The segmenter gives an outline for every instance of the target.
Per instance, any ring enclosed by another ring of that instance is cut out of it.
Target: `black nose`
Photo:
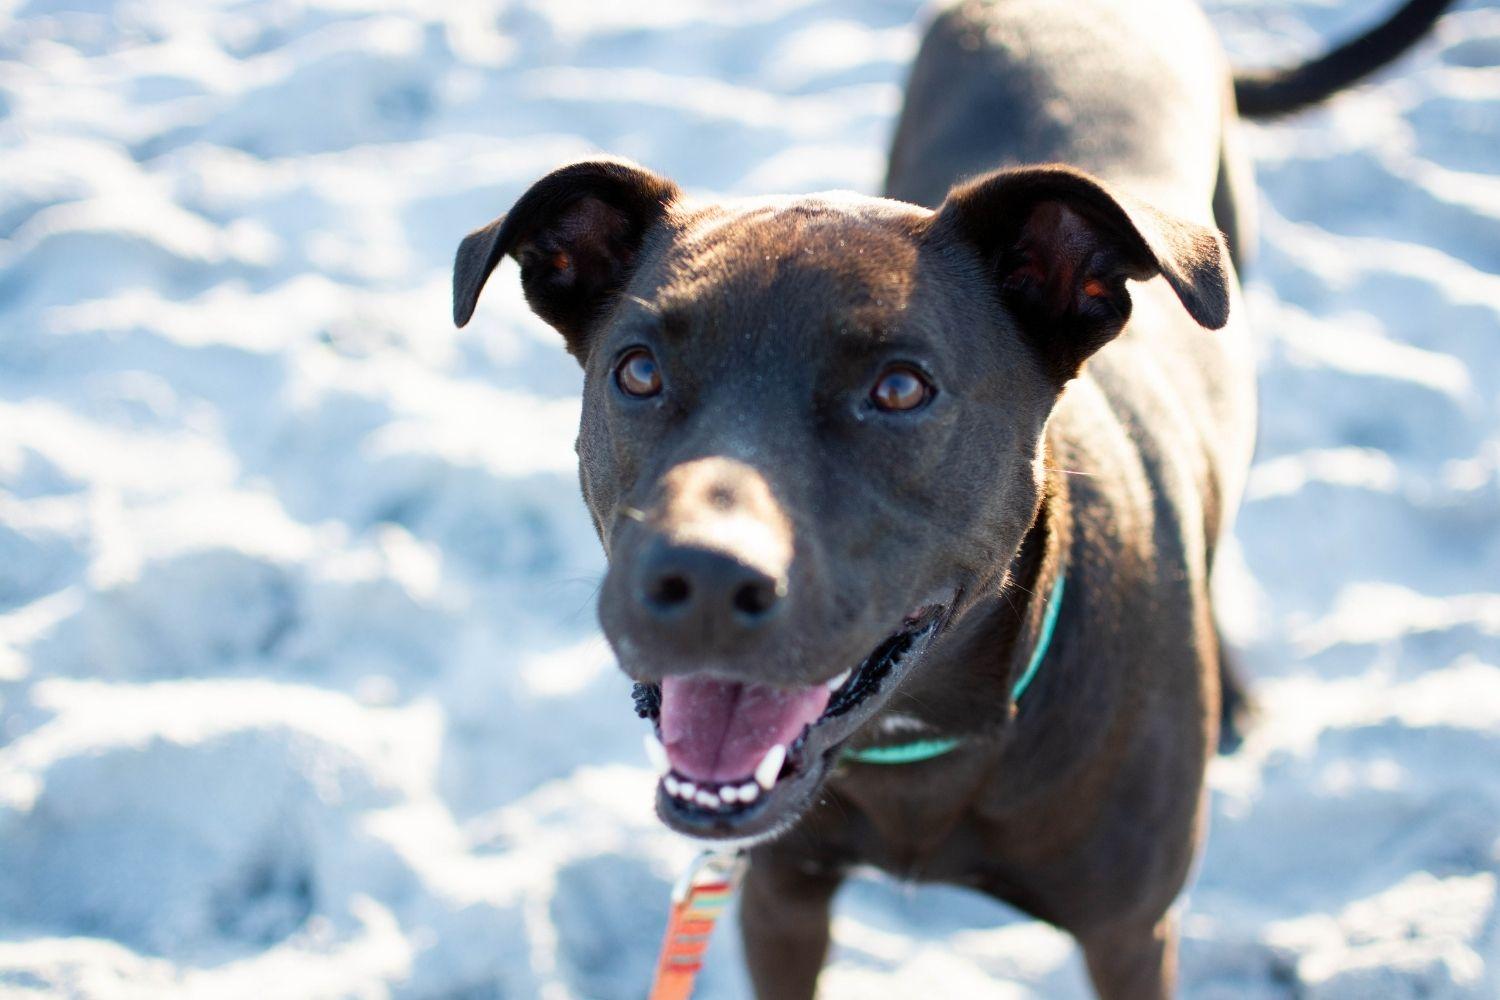
[[[638,598],[646,613],[660,624],[712,635],[756,628],[772,617],[785,591],[784,582],[726,553],[707,548],[675,544],[659,540],[653,543],[640,564]]]

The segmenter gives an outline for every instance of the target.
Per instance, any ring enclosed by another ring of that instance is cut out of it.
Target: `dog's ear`
[[[1219,232],[1165,215],[1070,167],[1047,166],[998,171],[959,185],[950,192],[934,219],[936,231],[954,233],[980,250],[998,285],[1000,297],[1061,382],[1075,377],[1086,359],[1121,331],[1132,309],[1125,281],[1163,275],[1192,318],[1205,328],[1218,329],[1227,322],[1229,303],[1226,251]]]
[[[594,159],[560,168],[535,183],[505,215],[467,236],[458,247],[453,272],[454,320],[462,328],[470,319],[487,278],[503,257],[510,254],[520,263],[524,295],[535,313],[563,334],[572,353],[582,358],[589,329],[624,283],[648,230],[663,218],[680,191],[672,182],[624,160]]]

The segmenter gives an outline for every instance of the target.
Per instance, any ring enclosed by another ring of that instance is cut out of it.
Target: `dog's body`
[[[1082,944],[1095,986],[1104,998],[1162,998],[1173,989],[1175,931],[1170,914],[1202,833],[1204,769],[1220,735],[1222,657],[1208,590],[1216,543],[1233,517],[1253,446],[1254,371],[1232,266],[1214,230],[1224,229],[1239,260],[1249,251],[1246,170],[1234,139],[1234,83],[1205,20],[1186,0],[968,3],[939,15],[917,61],[891,160],[887,200],[851,197],[693,205],[666,180],[618,161],[577,164],[539,181],[504,218],[464,240],[455,270],[455,318],[465,323],[489,272],[505,254],[519,259],[528,301],[564,335],[587,372],[579,451],[584,492],[611,561],[600,617],[626,671],[642,683],[669,761],[657,804],[670,825],[708,837],[757,839],[740,915],[757,994],[777,1000],[811,996],[828,944],[828,904],[844,873],[861,862],[907,877],[974,886],[1071,932]],[[959,741],[949,754],[900,766],[849,761],[848,753],[916,737]],[[1049,599],[1062,602],[1040,671],[1018,700],[1014,688],[1042,639]],[[997,166],[1016,167],[951,188],[958,178]]]

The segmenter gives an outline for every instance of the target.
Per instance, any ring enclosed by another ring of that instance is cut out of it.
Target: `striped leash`
[[[698,855],[673,889],[671,910],[651,990],[647,1000],[686,1000],[690,997],[715,925],[737,889],[746,868],[744,853],[708,850]]]

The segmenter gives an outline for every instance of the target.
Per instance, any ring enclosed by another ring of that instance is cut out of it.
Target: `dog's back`
[[[1219,158],[1219,136],[1232,81],[1216,37],[1199,9],[1187,0],[1003,0],[969,0],[941,10],[928,32],[914,66],[890,158],[886,194],[927,206],[937,203],[956,180],[1001,166],[1062,161],[1124,186],[1157,206],[1198,222],[1208,222]]]

